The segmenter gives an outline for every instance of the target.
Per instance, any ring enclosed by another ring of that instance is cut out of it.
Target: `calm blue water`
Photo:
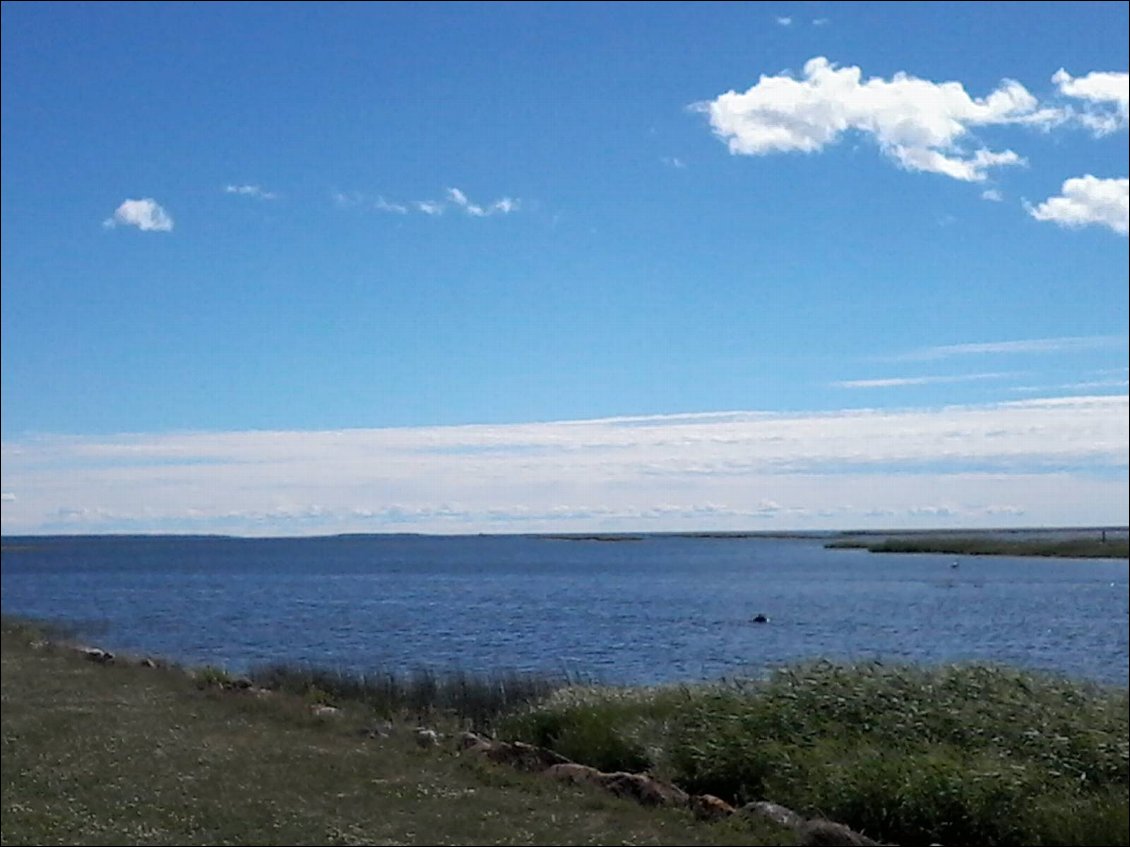
[[[286,659],[357,671],[373,669],[560,670],[610,683],[685,681],[753,673],[798,660],[996,661],[1122,685],[1128,682],[1128,569],[1125,560],[1068,561],[1012,557],[966,557],[953,569],[954,556],[877,554],[854,550],[824,550],[822,539],[718,539],[654,536],[616,543],[521,537],[366,537],[309,539],[97,538],[6,539],[2,560],[3,613],[71,623],[85,640],[98,646],[241,670],[259,663]],[[772,618],[767,625],[750,622],[760,612]]]

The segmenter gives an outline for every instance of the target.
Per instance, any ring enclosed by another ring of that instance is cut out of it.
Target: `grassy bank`
[[[737,683],[652,690],[564,689],[544,703],[506,721],[502,733],[553,748],[567,757],[603,769],[650,770],[692,792],[709,792],[734,803],[766,798],[808,815],[823,815],[890,842],[994,845],[1127,844],[1127,691],[1104,690],[1060,679],[989,667],[957,667],[933,669],[816,665],[783,671],[765,683]]]
[[[125,660],[102,666],[58,646],[38,644],[34,630],[3,622],[3,747],[2,840],[5,844],[113,843],[660,844],[795,844],[794,832],[743,817],[702,824],[680,809],[653,809],[457,754],[453,746],[418,748],[411,728],[421,722],[448,733],[474,724],[499,738],[528,741],[604,771],[649,772],[694,793],[711,793],[735,804],[767,798],[809,817],[827,817],[894,844],[1128,844],[1127,692],[1005,669],[810,665],[784,670],[765,681],[626,689],[565,685],[566,681],[534,678],[373,674],[365,678],[287,666],[260,669],[239,681],[216,669],[147,668]]]
[[[766,825],[756,830],[696,822],[687,811],[645,808],[592,789],[570,786],[460,755],[449,745],[426,750],[415,745],[412,715],[399,716],[375,733],[365,731],[384,721],[371,707],[312,689],[300,695],[220,687],[226,675],[213,669],[192,677],[181,670],[140,667],[135,663],[96,664],[69,650],[34,645],[38,635],[7,620],[2,628],[2,804],[0,842],[10,844],[689,844],[792,843],[790,832]],[[340,712],[318,717],[309,707],[330,699]],[[437,702],[432,709],[438,728],[454,728],[439,722],[443,710]]]
[[[1000,555],[1075,558],[1130,558],[1130,543],[1125,536],[1106,540],[1098,538],[1044,539],[1015,539],[987,536],[953,536],[921,535],[880,538],[847,538],[830,542],[824,546],[830,549],[863,549],[877,553],[930,553],[974,556],[981,555]]]

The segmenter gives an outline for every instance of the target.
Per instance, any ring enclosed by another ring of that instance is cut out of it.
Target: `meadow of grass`
[[[146,668],[125,660],[100,666],[63,647],[39,644],[36,630],[6,620],[3,625],[3,782],[0,839],[4,844],[120,843],[125,844],[371,843],[402,844],[792,844],[793,832],[741,816],[719,823],[695,822],[686,810],[644,808],[585,787],[574,787],[456,753],[453,745],[421,750],[411,728],[421,722],[449,734],[472,725],[501,739],[528,741],[604,771],[648,772],[694,793],[712,793],[736,805],[765,798],[807,816],[838,820],[887,843],[1011,845],[1128,844],[1127,691],[988,666],[922,667],[814,664],[783,669],[765,679],[647,688],[589,686],[536,677],[374,673],[363,677],[284,665],[259,669],[237,681],[221,669]],[[338,710],[321,717],[310,708],[321,705]]]
[[[412,731],[416,715],[401,714],[385,725],[385,711],[312,687],[299,693],[274,692],[266,697],[240,687],[221,669],[146,668],[120,659],[106,666],[90,662],[72,650],[41,644],[36,630],[5,619],[2,626],[2,790],[0,794],[0,841],[4,844],[700,844],[793,844],[792,833],[777,827],[700,823],[684,810],[646,808],[592,788],[571,786],[456,753],[450,742],[432,750],[418,748]],[[439,701],[428,707],[437,728],[451,731],[460,724]],[[309,706],[329,701],[341,711],[321,718]],[[378,722],[384,735],[367,732]]]
[[[1130,541],[1124,536],[1106,540],[1088,537],[1062,539],[1008,538],[989,536],[956,536],[924,534],[885,538],[848,538],[829,542],[824,547],[832,549],[864,549],[877,553],[929,553],[963,555],[997,555],[1078,558],[1130,558]]]

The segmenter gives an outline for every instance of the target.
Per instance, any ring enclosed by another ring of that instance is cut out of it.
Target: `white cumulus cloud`
[[[1104,226],[1121,235],[1127,235],[1130,230],[1130,178],[1106,179],[1087,174],[1083,176],[1066,180],[1063,184],[1060,195],[1049,198],[1036,206],[1028,208],[1029,213],[1037,220],[1053,222],[1061,226],[1075,228],[1090,225]]]
[[[119,225],[135,226],[143,231],[158,231],[167,232],[172,230],[174,226],[173,218],[151,197],[141,199],[128,199],[122,202],[112,216],[103,221],[103,226],[107,228],[114,228]]]
[[[1012,150],[993,151],[981,145],[972,134],[977,127],[1012,124],[1051,125],[1063,120],[1060,111],[1041,107],[1036,98],[1018,81],[1005,80],[985,97],[971,97],[960,82],[934,82],[898,72],[889,79],[878,77],[864,79],[860,67],[838,67],[822,56],[807,61],[800,79],[786,73],[774,76],[762,75],[757,83],[741,94],[732,90],[692,107],[707,114],[714,133],[726,142],[732,154],[763,155],[779,152],[816,152],[841,140],[850,131],[872,136],[885,154],[907,170],[940,173],[962,181],[983,181],[990,168],[1022,164],[1026,161]]]
[[[1130,122],[1130,74],[1123,72],[1092,72],[1080,77],[1074,77],[1062,68],[1051,77],[1062,95],[1085,101],[1087,108],[1077,119],[1097,135],[1105,135],[1127,127]]]

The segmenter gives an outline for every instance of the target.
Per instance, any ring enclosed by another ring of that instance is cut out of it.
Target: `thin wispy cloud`
[[[889,388],[971,382],[1011,378],[1017,375],[1013,372],[981,373],[957,375],[942,375],[848,380],[831,383],[835,387],[851,389]]]
[[[1063,392],[1068,391],[1073,392],[1118,389],[1125,389],[1130,387],[1130,381],[1126,378],[1119,379],[1104,379],[1088,380],[1046,385],[1036,385],[1016,386],[1008,389],[1015,393]]]
[[[331,195],[334,205],[340,208],[354,208],[362,206],[367,203],[367,199],[362,193],[355,191],[333,191]]]
[[[399,203],[395,203],[388,201],[382,196],[377,196],[374,206],[377,210],[397,214],[407,214],[409,210],[406,204]]]
[[[777,25],[781,27],[788,28],[792,27],[798,23],[797,18],[790,16],[777,16],[774,20]],[[815,27],[820,27],[828,25],[831,20],[825,16],[809,20],[810,24]],[[800,21],[802,26],[804,21]]]
[[[890,361],[924,361],[976,355],[1010,355],[1072,353],[1115,348],[1127,344],[1127,338],[1115,336],[1083,336],[968,343],[927,347],[888,357]]]
[[[164,208],[152,198],[128,199],[122,202],[112,215],[103,221],[103,227],[110,229],[120,226],[133,226],[144,232],[170,232],[174,227],[174,221]]]
[[[518,209],[518,201],[508,197],[501,198],[485,206],[480,205],[471,201],[464,192],[457,188],[447,188],[447,201],[452,205],[473,217],[485,217],[495,214],[510,214]]]
[[[159,528],[163,531],[225,530],[242,534],[303,534],[345,531],[526,531],[539,528],[701,528],[705,525],[786,527],[866,525],[870,513],[946,514],[966,525],[993,520],[1001,508],[1021,510],[1035,521],[1069,522],[1076,513],[1107,521],[1124,511],[1130,408],[1127,396],[1077,396],[935,409],[850,409],[803,413],[736,412],[535,423],[302,432],[237,432],[30,438],[2,444],[3,491],[20,491],[20,499],[4,503],[4,533]]]
[[[994,202],[1001,202],[1004,198],[1002,193],[997,189],[985,189],[981,195],[982,199]]]
[[[1130,232],[1130,179],[1100,179],[1089,174],[1082,177],[1069,179],[1063,183],[1060,195],[1049,198],[1036,206],[1026,205],[1029,214],[1037,220],[1052,222],[1067,228],[1077,228],[1094,225],[1107,228],[1118,234],[1125,236]]]
[[[507,196],[499,198],[485,205],[472,201],[464,191],[455,187],[446,188],[442,199],[421,199],[403,202],[387,199],[383,194],[375,197],[359,192],[334,192],[333,197],[335,205],[341,208],[369,208],[386,213],[405,215],[415,212],[432,217],[439,217],[449,211],[460,212],[470,217],[483,218],[498,215],[508,215],[519,210],[521,201]]]
[[[278,198],[277,193],[269,191],[258,185],[248,184],[229,184],[224,187],[224,193],[235,195],[255,198],[265,200],[274,200]]]
[[[684,161],[678,157],[670,156],[664,156],[659,160],[666,166],[678,169],[685,169],[686,165]]]

